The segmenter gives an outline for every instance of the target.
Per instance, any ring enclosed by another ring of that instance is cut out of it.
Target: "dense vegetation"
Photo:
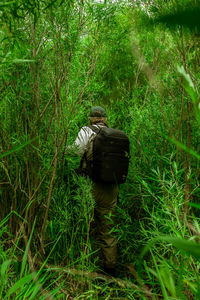
[[[200,234],[199,205],[200,138],[199,127],[200,42],[198,17],[199,1],[178,1],[124,1],[28,0],[0,1],[0,96],[0,205],[0,299],[199,299],[200,292],[199,263],[200,253],[199,238]],[[108,126],[126,131],[131,143],[131,158],[127,182],[120,189],[114,232],[118,239],[118,273],[116,279],[100,274],[97,255],[93,248],[94,237],[92,233],[94,201],[91,194],[92,183],[89,179],[78,177],[74,171],[79,165],[80,158],[68,155],[66,146],[73,143],[80,128],[88,123],[88,115],[92,105],[100,105],[106,108],[108,116]]]

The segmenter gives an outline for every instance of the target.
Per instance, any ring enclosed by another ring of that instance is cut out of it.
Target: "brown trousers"
[[[115,209],[117,202],[118,190],[118,186],[114,184],[94,183],[93,186],[92,192],[95,202],[95,209],[94,213],[96,229],[96,240],[97,244],[100,249],[100,256],[103,261],[103,266],[107,268],[114,268],[116,263],[117,255],[117,243],[116,238],[111,231],[114,225],[114,215]]]

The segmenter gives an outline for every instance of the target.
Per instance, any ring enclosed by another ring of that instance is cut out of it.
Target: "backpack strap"
[[[93,125],[88,125],[90,126],[86,126],[88,127],[94,132],[97,134],[100,132],[101,128],[97,127]]]
[[[91,130],[97,134],[101,131],[102,127],[108,127],[107,124],[101,123],[97,123],[100,125],[101,124],[102,126],[101,127],[99,126],[98,127],[93,125],[88,125],[87,127],[91,129]],[[88,162],[87,156],[85,151],[81,159],[80,164],[80,168],[78,169],[83,170],[83,163],[85,160],[87,164]],[[87,173],[87,171],[85,171],[85,176]]]
[[[96,125],[98,126],[98,127],[97,127],[93,125],[89,125],[86,127],[88,127],[94,132],[97,134],[99,133],[102,127],[108,127],[107,124],[103,123],[98,123],[96,124],[94,125]],[[99,124],[100,125],[101,124],[101,127],[99,127],[98,125]]]

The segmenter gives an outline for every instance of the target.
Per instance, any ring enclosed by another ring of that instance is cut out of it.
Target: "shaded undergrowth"
[[[1,246],[0,250],[1,266],[1,298],[8,299],[66,299],[198,299],[199,291],[199,266],[200,250],[199,239],[200,231],[198,214],[198,208],[193,212],[191,208],[185,213],[184,185],[181,180],[182,171],[175,162],[170,160],[168,169],[162,172],[158,169],[152,171],[150,177],[139,183],[144,187],[141,204],[144,216],[139,218],[134,218],[124,206],[128,199],[119,199],[116,214],[117,219],[114,231],[118,238],[118,253],[117,278],[113,278],[103,273],[98,265],[98,253],[93,246],[95,238],[92,234],[93,226],[93,210],[95,204],[91,195],[91,181],[85,178],[78,178],[75,174],[73,181],[73,190],[66,192],[66,186],[58,190],[58,199],[52,202],[53,209],[49,219],[46,234],[46,250],[45,255],[39,250],[34,242],[37,235],[37,220],[36,218],[29,239],[22,218],[18,217],[21,224],[21,230],[17,239],[10,234],[8,228],[8,223],[10,216],[2,220],[0,228]],[[154,185],[149,186],[148,180],[154,181]],[[122,187],[120,198],[124,193]],[[197,192],[197,186],[193,192]]]

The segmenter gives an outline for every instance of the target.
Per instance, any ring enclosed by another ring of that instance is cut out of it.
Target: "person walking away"
[[[74,144],[78,149],[78,153],[81,157],[80,173],[89,176],[93,182],[92,194],[95,201],[95,209],[94,214],[96,230],[96,240],[100,250],[100,258],[103,263],[103,268],[105,272],[111,275],[115,275],[115,269],[117,258],[117,240],[115,236],[111,231],[114,225],[114,214],[117,203],[119,184],[125,182],[128,170],[129,154],[129,141],[127,136],[122,131],[109,128],[106,123],[107,118],[105,109],[99,106],[96,106],[91,109],[89,117],[90,125],[82,127],[78,134]]]

